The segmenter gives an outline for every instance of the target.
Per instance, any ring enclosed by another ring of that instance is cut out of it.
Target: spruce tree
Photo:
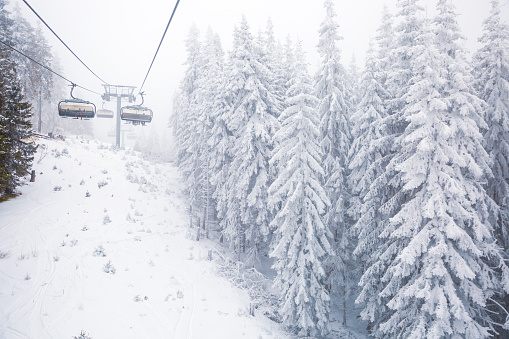
[[[6,47],[0,45],[0,194],[13,194],[15,189],[20,183],[20,178],[26,175],[31,165],[36,148],[33,143],[29,141],[31,134],[31,108],[29,103],[25,101],[21,92],[21,88],[16,75],[15,63],[10,59],[11,53],[6,50]]]
[[[343,311],[346,307],[347,287],[347,275],[345,263],[349,261],[350,251],[350,244],[346,214],[346,203],[349,195],[347,191],[346,180],[348,165],[348,153],[351,141],[350,115],[353,107],[351,100],[353,96],[349,83],[351,79],[340,61],[339,41],[343,38],[338,35],[339,24],[335,21],[337,16],[332,0],[325,0],[324,4],[326,15],[320,26],[318,49],[321,60],[315,79],[315,93],[319,100],[320,132],[320,141],[323,157],[322,163],[325,171],[323,182],[331,203],[326,215],[326,225],[334,235],[334,247],[335,255],[329,258],[327,265],[327,279],[330,286],[334,285],[334,291],[338,292],[342,300]]]
[[[331,235],[322,218],[329,200],[320,180],[324,173],[320,164],[322,156],[318,140],[319,133],[318,129],[319,119],[316,111],[317,99],[313,94],[312,79],[308,76],[302,50],[297,48],[297,61],[287,94],[286,107],[280,118],[282,126],[275,136],[279,143],[270,162],[277,165],[278,173],[275,181],[270,187],[270,207],[281,206],[271,224],[276,233],[274,249],[270,255],[277,259],[273,267],[277,272],[276,283],[281,290],[281,312],[285,324],[294,329],[300,336],[323,337],[328,333],[329,297],[324,285],[325,273],[323,262],[332,252],[330,241]]]
[[[350,191],[352,195],[350,200],[349,213],[350,217],[356,222],[362,215],[362,202],[375,178],[380,174],[380,169],[377,163],[383,156],[376,143],[381,137],[380,133],[377,128],[378,123],[386,116],[386,112],[382,98],[387,97],[387,92],[383,86],[379,81],[379,63],[375,56],[375,52],[371,44],[367,54],[367,58],[360,86],[361,92],[359,106],[357,110],[352,117],[353,132],[354,137],[349,154],[350,159],[349,164],[350,174],[348,178],[348,183]],[[370,239],[367,233],[370,227],[361,227],[356,231],[363,234],[359,238],[359,242],[369,242],[360,246],[371,246],[374,239]]]
[[[496,215],[495,232],[499,244],[504,248],[506,255],[509,255],[509,102],[507,98],[509,98],[509,27],[501,17],[501,9],[499,0],[492,0],[491,5],[491,11],[489,16],[483,23],[483,34],[480,40],[482,46],[477,52],[474,59],[475,88],[479,97],[485,101],[484,118],[487,124],[484,134],[484,144],[491,161],[491,169],[493,176],[489,178],[486,188],[488,194],[498,206],[499,211]],[[509,294],[504,293],[494,296],[493,310],[500,315],[500,319],[495,319],[496,323],[504,323],[504,311],[500,310],[500,305],[509,311]],[[509,330],[497,328],[501,336],[509,334]]]
[[[176,142],[179,148],[177,159],[178,165],[180,170],[183,174],[186,184],[186,191],[189,196],[190,212],[193,224],[201,215],[199,206],[201,201],[201,191],[200,186],[201,166],[200,162],[202,150],[202,146],[199,142],[199,126],[200,120],[199,113],[199,104],[197,99],[198,87],[198,80],[201,76],[199,72],[202,66],[202,62],[201,43],[199,39],[199,30],[192,24],[186,41],[187,57],[185,74],[180,86],[180,93],[181,97],[174,107],[179,109],[173,113],[176,114],[175,122],[179,125],[176,136]]]
[[[203,53],[201,65],[199,70],[200,76],[196,82],[197,119],[196,126],[197,130],[195,142],[199,145],[200,150],[197,165],[200,166],[195,182],[197,194],[197,204],[201,217],[201,226],[208,234],[208,226],[214,215],[213,191],[212,178],[217,159],[215,159],[216,151],[211,146],[211,137],[213,132],[215,100],[219,93],[222,76],[223,66],[223,50],[219,39],[213,32],[210,27],[207,33],[206,40],[203,46]]]
[[[489,181],[487,188],[488,194],[500,208],[497,220],[497,231],[500,235],[500,241],[509,255],[509,99],[509,26],[503,22],[500,16],[500,4],[498,0],[493,0],[490,16],[483,23],[484,31],[480,41],[483,45],[475,55],[475,75],[476,81],[475,85],[478,95],[487,103],[484,118],[487,124],[487,129],[484,134],[486,149],[492,162],[491,168],[493,176]]]
[[[232,131],[234,140],[231,151],[231,166],[234,170],[229,173],[227,184],[228,193],[227,222],[224,233],[237,249],[239,258],[241,252],[245,252],[248,240],[253,255],[257,256],[257,252],[261,242],[265,241],[269,232],[268,225],[270,221],[267,206],[267,191],[270,181],[268,162],[272,145],[272,136],[277,127],[277,120],[272,114],[275,103],[269,82],[268,69],[258,58],[247,20],[243,17],[239,26],[234,29],[234,43],[229,62],[231,63],[225,78],[225,92],[222,96],[230,98],[229,111],[226,120],[228,130]]]
[[[381,292],[384,287],[380,282],[387,269],[387,263],[394,259],[400,249],[381,235],[388,226],[390,218],[396,214],[405,199],[400,176],[391,163],[400,150],[398,142],[408,123],[403,116],[403,109],[406,105],[403,97],[409,90],[410,81],[413,75],[412,60],[416,55],[414,51],[419,42],[416,38],[422,34],[423,28],[423,8],[419,6],[417,0],[398,0],[397,4],[398,10],[396,17],[399,23],[392,32],[394,39],[394,49],[384,44],[380,44],[380,51],[387,51],[386,57],[379,60],[387,66],[386,73],[381,76],[380,81],[389,92],[383,102],[387,115],[376,124],[376,129],[380,136],[371,146],[381,156],[371,167],[373,176],[371,184],[363,199],[360,216],[355,226],[359,236],[359,241],[354,253],[363,260],[363,273],[359,282],[361,290],[356,300],[363,308],[361,315],[362,319],[368,321],[368,327],[373,336],[381,336],[379,325],[390,315],[386,300],[381,296]],[[380,34],[379,43],[390,41],[387,33],[390,29],[390,25],[385,21],[391,18],[386,12],[382,24],[379,30]]]
[[[10,17],[10,12],[6,8],[8,1],[6,0],[0,0],[0,40],[13,46],[12,37],[13,27],[14,21]]]

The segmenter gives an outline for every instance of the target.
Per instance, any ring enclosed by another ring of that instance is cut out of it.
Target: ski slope
[[[172,164],[155,164],[143,160],[131,151],[115,150],[96,141],[73,137],[66,140],[38,140],[40,146],[33,165],[37,175],[35,182],[20,186],[21,196],[0,204],[0,338],[72,338],[82,331],[93,338],[288,338],[280,326],[261,315],[249,316],[249,298],[246,292],[236,288],[216,273],[215,262],[207,260],[207,243],[186,239],[188,220],[185,203],[181,195],[181,179]]]

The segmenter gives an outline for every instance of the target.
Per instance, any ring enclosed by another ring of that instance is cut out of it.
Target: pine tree
[[[185,74],[180,86],[180,97],[173,107],[179,109],[173,113],[176,115],[173,122],[178,122],[178,129],[175,138],[179,149],[177,157],[177,162],[180,170],[185,178],[186,186],[186,191],[189,196],[191,224],[196,225],[193,220],[198,220],[201,216],[201,171],[202,167],[200,162],[202,155],[203,146],[200,142],[199,131],[200,133],[200,104],[197,98],[198,88],[198,81],[200,78],[200,71],[203,64],[202,57],[201,43],[199,39],[199,30],[192,24],[186,41],[187,57]]]
[[[198,115],[197,113],[198,120],[196,123],[198,141],[196,141],[200,148],[200,158],[197,160],[200,167],[196,184],[199,195],[199,206],[202,222],[201,227],[205,230],[207,229],[215,210],[212,197],[214,190],[212,183],[213,170],[215,165],[215,151],[211,146],[210,140],[213,132],[213,114],[215,106],[215,100],[219,93],[223,68],[223,50],[219,39],[209,27],[204,46],[201,69],[198,72],[202,75],[196,80],[197,90],[196,95]]]
[[[252,36],[246,19],[243,17],[239,27],[234,29],[234,43],[229,62],[231,63],[225,78],[225,93],[221,95],[229,100],[228,106],[229,110],[225,119],[228,130],[232,132],[234,140],[231,151],[231,168],[236,169],[229,173],[227,184],[228,194],[227,221],[224,233],[236,248],[240,259],[240,253],[246,251],[246,243],[249,241],[253,251],[257,251],[261,242],[265,240],[269,232],[268,226],[269,218],[267,206],[267,191],[269,183],[269,173],[268,162],[272,145],[272,135],[277,128],[277,121],[271,113],[275,104],[268,81],[268,68],[258,60]]]
[[[386,112],[382,98],[387,97],[387,92],[381,83],[379,75],[380,71],[379,67],[379,63],[375,56],[375,52],[371,44],[367,54],[366,63],[360,86],[361,92],[359,106],[357,110],[352,117],[353,132],[354,137],[349,154],[350,159],[349,164],[350,174],[348,178],[348,183],[352,196],[350,200],[349,213],[350,217],[355,221],[359,220],[362,214],[361,212],[362,202],[375,178],[380,174],[380,169],[377,163],[383,156],[376,143],[381,136],[377,128],[377,124],[386,116]],[[366,233],[359,237],[359,242],[364,242],[368,240]],[[363,233],[368,229],[363,227],[357,231]]]
[[[506,23],[502,22],[500,2],[497,0],[493,0],[490,15],[483,23],[483,34],[479,41],[483,44],[474,57],[475,65],[474,73],[476,81],[475,86],[478,96],[486,102],[484,117],[487,124],[484,134],[485,148],[491,160],[491,169],[493,176],[488,180],[487,193],[499,207],[499,211],[496,216],[495,230],[498,242],[504,248],[506,255],[509,255],[509,114],[509,62],[509,27]],[[494,297],[494,311],[501,315],[500,319],[495,319],[496,323],[503,323],[503,311],[500,311],[499,304],[509,311],[509,294],[503,293]],[[509,333],[507,329],[496,328],[501,337]]]
[[[46,102],[51,98],[51,93],[53,86],[53,74],[40,66],[32,64],[30,77],[31,81],[30,86],[32,90],[29,96],[33,107],[37,107],[38,114],[34,114],[33,121],[33,125],[37,126],[37,130],[41,132],[44,124],[45,130],[51,130],[53,126],[48,123],[54,121],[55,114],[53,113],[51,118],[42,115],[43,111],[42,112],[43,101]],[[41,26],[39,24],[35,31],[33,44],[31,51],[33,58],[40,63],[49,67],[52,65],[52,56],[51,49],[47,41],[42,32]]]
[[[31,165],[36,148],[28,139],[31,135],[31,125],[30,121],[31,115],[30,104],[24,101],[19,83],[16,75],[15,64],[10,58],[11,55],[4,46],[0,46],[0,165],[0,194],[13,194],[15,189],[19,184],[19,179],[27,174],[27,172]]]
[[[475,58],[476,64],[475,70],[476,88],[479,97],[485,101],[487,105],[484,118],[488,125],[484,135],[485,139],[486,149],[492,161],[491,167],[493,175],[488,184],[487,189],[489,195],[501,209],[498,216],[497,231],[500,235],[500,240],[509,255],[509,100],[509,26],[500,19],[500,4],[498,0],[493,0],[490,16],[483,22],[484,32],[480,40],[483,45],[477,53]]]
[[[388,109],[389,102],[395,92],[395,88],[389,88],[386,85],[391,67],[394,63],[395,56],[392,50],[393,50],[395,44],[394,33],[395,33],[392,24],[393,18],[386,5],[383,6],[382,19],[380,26],[378,27],[375,39],[378,47],[377,60],[377,72],[374,74],[377,80],[385,89],[385,94],[380,97],[386,110]]]
[[[10,12],[5,8],[8,4],[8,0],[0,0],[0,40],[13,46],[12,37],[13,27],[14,21],[10,17]]]
[[[355,225],[359,241],[354,252],[362,261],[363,274],[359,282],[361,290],[355,302],[364,306],[361,315],[362,319],[368,321],[368,328],[374,336],[381,336],[379,329],[380,323],[387,319],[390,312],[386,305],[387,301],[380,296],[383,286],[380,282],[387,269],[387,263],[394,259],[399,249],[392,243],[381,237],[391,217],[395,215],[404,201],[405,195],[402,190],[403,185],[400,176],[390,164],[399,153],[398,141],[405,129],[408,123],[403,116],[405,101],[403,97],[409,90],[410,81],[413,75],[412,61],[415,56],[414,50],[419,42],[416,38],[422,34],[423,28],[422,14],[423,8],[418,5],[417,0],[399,0],[396,5],[399,9],[396,18],[399,23],[391,34],[390,15],[385,12],[377,39],[380,45],[379,53],[383,53],[379,59],[380,65],[386,66],[386,72],[379,75],[380,82],[388,92],[387,97],[382,99],[387,115],[377,122],[375,127],[380,136],[372,144],[373,152],[379,154],[379,159],[370,167],[371,183],[363,198],[360,217]],[[395,47],[389,48],[390,35],[394,36]]]
[[[322,261],[333,252],[329,240],[331,235],[322,219],[326,206],[330,203],[320,181],[324,173],[321,164],[321,151],[318,141],[319,132],[318,127],[319,120],[316,111],[317,99],[313,94],[312,79],[308,76],[300,45],[297,54],[297,61],[290,87],[287,93],[286,108],[280,118],[283,127],[275,134],[279,144],[271,160],[272,164],[277,164],[278,172],[277,178],[270,188],[270,203],[272,207],[281,206],[271,224],[277,234],[274,249],[270,255],[277,259],[273,267],[278,272],[276,283],[281,290],[281,312],[284,322],[303,336],[322,337],[328,333],[329,301],[328,293],[324,286],[325,272]]]
[[[267,27],[264,33],[264,38],[262,41],[262,45],[265,50],[266,55],[266,59],[265,63],[269,71],[268,76],[271,78],[267,80],[271,85],[271,91],[273,94],[273,99],[274,103],[270,113],[277,118],[283,110],[286,92],[285,83],[286,85],[284,74],[285,68],[289,66],[283,62],[283,53],[281,45],[276,39],[274,35],[274,27],[272,21],[269,19],[267,23]]]
[[[350,114],[352,109],[351,92],[348,73],[340,62],[340,50],[338,44],[342,38],[338,34],[338,27],[334,5],[331,0],[324,0],[326,15],[320,27],[318,48],[321,60],[316,77],[315,88],[316,94],[319,100],[320,130],[320,141],[324,158],[322,161],[325,173],[324,178],[324,185],[331,203],[326,215],[326,225],[334,235],[335,256],[330,257],[327,267],[327,279],[330,285],[334,285],[334,291],[338,291],[343,303],[343,310],[345,310],[347,293],[346,268],[345,264],[348,260],[350,254],[347,222],[345,217],[346,209],[345,203],[348,199],[346,180],[348,161],[348,153],[351,141]],[[347,322],[344,318],[343,323]]]

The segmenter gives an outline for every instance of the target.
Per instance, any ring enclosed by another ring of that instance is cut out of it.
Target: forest
[[[187,53],[186,70],[173,101],[171,124],[175,138],[176,162],[186,182],[192,234],[198,240],[206,236],[230,248],[240,263],[264,271],[269,265],[274,271],[281,320],[297,337],[328,337],[331,318],[339,318],[343,326],[352,321],[351,304],[355,304],[370,336],[380,338],[507,337],[509,326],[509,273],[507,262],[509,247],[509,27],[502,17],[500,0],[491,0],[491,14],[484,20],[481,48],[471,56],[465,47],[453,4],[447,0],[436,1],[436,14],[429,18],[418,0],[398,0],[396,14],[385,10],[361,72],[342,63],[340,26],[333,0],[323,1],[324,18],[318,30],[320,59],[315,74],[310,74],[301,42],[276,38],[271,20],[264,31],[253,35],[245,17],[233,28],[233,47],[225,54],[219,37],[210,28],[202,38],[196,26],[191,27],[186,42]]]

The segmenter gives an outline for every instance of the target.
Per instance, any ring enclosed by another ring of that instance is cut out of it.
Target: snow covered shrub
[[[82,179],[80,182],[80,185],[84,185],[85,183],[86,182]]]
[[[0,259],[4,259],[9,257],[10,256],[10,252],[8,251],[4,251],[0,250]]]
[[[180,290],[178,290],[177,293],[177,298],[182,299],[184,296],[183,292]]]
[[[55,164],[52,169],[55,170],[57,170],[57,166]]]
[[[59,261],[60,258],[56,253],[53,257],[53,259],[55,262]]]
[[[136,221],[135,219],[131,217],[130,213],[128,212],[127,216],[126,217],[126,221],[130,222],[131,223],[135,223]]]
[[[137,176],[132,174],[132,172],[129,172],[126,177],[127,180],[132,183],[138,183],[138,178]]]
[[[66,155],[70,154],[68,152],[68,149],[66,148],[64,148],[61,153]]]
[[[98,183],[98,188],[102,188],[102,187],[107,185],[108,183],[107,181],[103,180],[99,182]]]
[[[55,186],[54,189],[54,191],[61,191],[62,189],[62,187],[60,186]]]
[[[92,337],[90,337],[87,333],[82,330],[83,331],[81,331],[79,336],[74,336],[73,339],[92,339]]]
[[[108,171],[105,169],[104,169],[100,172],[103,174],[108,174]]]
[[[30,274],[28,273],[27,273],[24,279],[25,280],[30,280],[31,278]]]
[[[107,224],[111,222],[111,220],[109,216],[107,215],[105,215],[103,220],[103,224]]]
[[[116,270],[115,268],[111,262],[111,260],[109,260],[104,266],[103,268],[104,272],[108,273],[115,274]]]
[[[134,302],[138,302],[142,301],[141,297],[138,295],[137,295],[133,298]]]
[[[18,257],[18,260],[22,260],[27,259],[28,256],[22,251]]]
[[[83,231],[87,231],[88,230],[87,226],[83,226],[81,230]]]
[[[106,255],[104,247],[101,245],[97,246],[93,253],[94,256],[106,257]]]

